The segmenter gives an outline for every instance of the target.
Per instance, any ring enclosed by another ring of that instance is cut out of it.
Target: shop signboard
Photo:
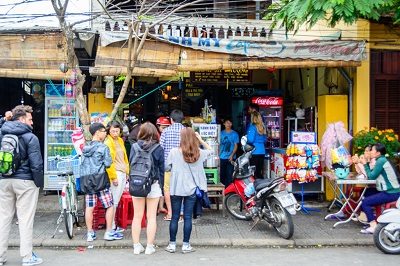
[[[238,69],[234,70],[221,70],[199,71],[195,71],[191,72],[191,82],[197,84],[214,83],[225,84],[227,83],[235,85],[251,84],[251,70],[245,69]]]
[[[256,96],[252,97],[252,103],[258,104],[260,106],[282,106],[283,104],[283,99],[282,97],[270,96]]]
[[[210,137],[214,137],[214,138],[218,137],[218,125],[216,124],[194,123],[192,126],[195,132],[198,132],[201,137],[209,138]]]

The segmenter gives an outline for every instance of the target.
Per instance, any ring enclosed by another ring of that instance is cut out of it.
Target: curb
[[[292,248],[308,246],[319,247],[346,246],[375,246],[373,239],[298,239],[294,240],[276,239],[232,239],[227,238],[223,239],[192,239],[191,244],[195,246],[204,247],[209,247],[214,246],[227,248],[232,247],[245,248],[243,247],[264,248]],[[73,248],[91,246],[94,248],[132,248],[132,240],[126,240],[124,239],[116,241],[108,241],[100,239],[90,243],[84,240],[56,239],[33,239],[33,247],[52,248]],[[168,240],[155,240],[154,244],[159,247],[168,246]],[[11,239],[9,242],[9,247],[13,247],[15,248],[20,246],[18,239]]]

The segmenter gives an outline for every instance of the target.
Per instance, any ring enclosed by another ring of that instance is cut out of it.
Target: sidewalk
[[[302,211],[293,216],[295,232],[290,240],[281,239],[271,226],[264,222],[260,222],[249,232],[253,221],[241,221],[235,219],[227,213],[227,218],[222,218],[222,210],[205,210],[202,217],[193,221],[193,228],[190,242],[195,246],[255,246],[259,247],[266,246],[274,246],[287,247],[300,246],[373,245],[373,235],[361,235],[362,224],[353,221],[333,228],[334,220],[324,221],[324,217],[328,214],[327,209],[328,202],[319,203],[310,201],[305,203],[305,207],[318,208],[321,212],[311,211],[309,215]],[[98,230],[97,235],[98,239],[91,243],[86,243],[86,232],[84,228],[74,230],[75,236],[71,241],[66,235],[64,221],[62,221],[53,239],[52,237],[56,226],[56,222],[59,215],[56,195],[49,195],[45,197],[41,195],[39,199],[39,204],[35,219],[34,230],[34,245],[38,247],[83,247],[91,245],[95,248],[100,247],[132,247],[132,240],[130,224],[124,234],[124,239],[116,241],[102,241],[104,230]],[[169,238],[169,222],[163,220],[164,214],[158,214],[157,219],[157,231],[155,244],[159,246],[167,246]],[[14,247],[19,246],[19,237],[18,226],[13,223],[10,235],[9,245]],[[182,231],[183,223],[179,223],[178,244],[182,241]],[[145,230],[143,228],[141,238],[144,245],[146,240]],[[337,210],[336,206],[333,211]]]

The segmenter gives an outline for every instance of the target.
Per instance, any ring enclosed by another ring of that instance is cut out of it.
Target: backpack
[[[160,144],[155,144],[148,150],[144,150],[136,143],[132,145],[132,146],[135,151],[135,154],[130,165],[129,191],[131,196],[138,197],[145,197],[149,194],[151,190],[151,186],[156,175],[156,170],[153,161],[152,153]]]
[[[20,155],[19,144],[19,137],[15,135],[11,134],[7,134],[2,137],[0,148],[0,173],[5,176],[12,175],[19,167],[23,161]],[[22,140],[21,143],[25,146]]]

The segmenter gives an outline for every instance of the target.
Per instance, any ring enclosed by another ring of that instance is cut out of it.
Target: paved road
[[[384,266],[399,265],[400,255],[387,255],[382,253],[377,249],[373,247],[345,247],[288,249],[276,248],[255,249],[247,248],[228,248],[198,247],[195,253],[187,254],[178,253],[172,254],[168,253],[159,247],[154,255],[133,255],[133,249],[87,249],[83,252],[76,249],[65,250],[35,249],[36,254],[46,261],[41,265],[94,265],[98,266],[103,265],[111,266],[116,265],[145,265],[158,266],[175,265],[179,266],[196,265],[265,265],[308,265],[328,266],[347,265],[365,265]],[[20,265],[19,254],[18,250],[14,250],[9,251],[9,258],[7,266],[16,265]]]

